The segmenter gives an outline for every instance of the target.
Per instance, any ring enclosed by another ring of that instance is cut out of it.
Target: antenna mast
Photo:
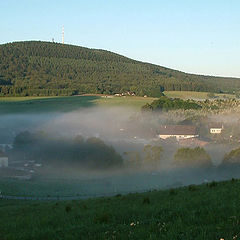
[[[62,44],[64,44],[64,25],[62,28]]]

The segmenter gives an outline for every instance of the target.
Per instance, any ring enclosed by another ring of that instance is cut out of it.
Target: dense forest
[[[234,78],[224,78],[189,74],[159,66],[147,63],[136,61],[114,53],[104,50],[90,49],[77,46],[56,43],[35,41],[29,41],[27,42],[19,42],[4,44],[0,45],[0,96],[21,96],[74,95],[88,93],[111,94],[120,93],[130,91],[140,96],[146,95],[155,97],[159,97],[164,90],[193,91],[220,92],[232,92],[240,89],[240,79]]]

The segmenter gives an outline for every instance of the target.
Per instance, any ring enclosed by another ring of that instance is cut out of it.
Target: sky
[[[240,77],[240,0],[235,0],[0,0],[0,12],[1,16],[0,27],[0,44],[17,41],[35,40],[52,41],[52,37],[57,42],[61,42],[62,25],[65,30],[65,43],[92,48],[109,50],[140,61],[148,62],[190,73],[221,76]]]

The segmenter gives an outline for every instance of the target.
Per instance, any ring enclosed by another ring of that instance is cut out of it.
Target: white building
[[[187,125],[167,125],[165,126],[161,126],[159,130],[158,137],[162,139],[166,139],[171,137],[175,137],[177,141],[184,139],[194,138],[198,137],[197,131],[195,126]]]
[[[4,153],[0,152],[0,168],[4,167],[8,167],[8,158]]]
[[[210,135],[211,134],[221,134],[223,129],[223,124],[221,123],[211,123],[209,126]]]

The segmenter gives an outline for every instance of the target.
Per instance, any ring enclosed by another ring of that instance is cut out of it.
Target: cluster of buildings
[[[198,135],[196,126],[188,125],[166,125],[160,127],[158,133],[158,138],[165,140],[171,138],[175,138],[179,144],[179,145],[184,146],[191,146],[193,145],[202,147],[208,144],[209,142],[202,140],[199,139],[199,135]],[[209,126],[209,133],[212,135],[221,134],[223,129],[223,124],[221,123],[210,123]]]
[[[120,97],[123,96],[136,96],[135,92],[127,91],[128,92],[121,93],[117,93],[114,95]]]

